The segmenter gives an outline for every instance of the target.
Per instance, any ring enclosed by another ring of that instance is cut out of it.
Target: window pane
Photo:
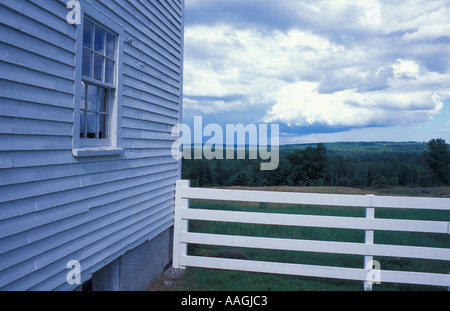
[[[84,21],[83,32],[83,45],[88,48],[92,49],[92,45],[93,29],[93,24],[87,20]]]
[[[95,113],[87,113],[87,138],[96,138],[97,126],[97,114]]]
[[[104,88],[99,88],[99,112],[102,112],[107,113],[107,90]]]
[[[114,61],[110,60],[111,59],[106,59],[105,77],[105,82],[107,83],[114,84]]]
[[[105,31],[101,28],[97,26],[95,26],[95,33],[94,50],[104,55],[104,49],[105,43],[104,45],[105,37]]]
[[[81,92],[81,100],[80,107],[82,110],[86,110],[86,85],[83,81],[82,83]]]
[[[99,137],[100,139],[104,139],[108,138],[108,131],[107,127],[108,119],[108,115],[104,114],[99,114]]]
[[[94,59],[94,79],[98,80],[103,82],[103,78],[104,62],[104,57],[96,53],[95,52]]]
[[[85,138],[86,119],[86,113],[83,111],[81,111],[80,114],[80,138]]]
[[[92,77],[92,52],[86,49],[83,49],[83,58],[82,62],[83,62],[82,70],[82,74],[83,76]]]
[[[93,112],[97,112],[98,110],[98,89],[97,87],[92,85],[88,85],[88,93],[87,106],[87,110]]]
[[[106,56],[110,58],[115,59],[115,52],[114,54],[115,48],[115,36],[109,32],[107,32],[106,35]]]

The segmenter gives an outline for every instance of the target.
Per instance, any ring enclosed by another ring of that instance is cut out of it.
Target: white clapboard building
[[[147,290],[171,261],[175,182],[179,173],[179,163],[171,156],[171,148],[176,137],[171,136],[172,127],[180,121],[182,90],[184,0],[0,0],[0,290]]]

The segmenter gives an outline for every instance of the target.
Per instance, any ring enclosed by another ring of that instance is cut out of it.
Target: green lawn
[[[254,291],[309,291],[313,290],[322,291],[345,290],[359,291],[363,289],[363,282],[266,274],[194,268],[188,268],[185,274],[183,283],[186,290]],[[256,225],[216,222],[190,221],[189,227],[191,232],[199,232],[219,234],[315,240],[354,242],[364,243],[364,231],[360,230],[327,229],[321,228],[275,226],[267,225]],[[237,249],[246,253],[250,260],[308,264],[359,268],[363,268],[363,256],[286,251],[263,250],[257,249]],[[304,206],[286,206],[263,204],[242,205],[218,202],[193,201],[190,207],[195,208],[274,213],[301,214],[358,217],[364,217],[365,212],[364,208],[359,208]],[[450,248],[450,235],[394,232],[376,231],[375,236],[375,244],[386,244],[411,245]],[[374,257],[380,262],[382,270],[395,270],[446,273],[450,273],[450,261],[423,260],[403,258]],[[441,211],[376,209],[376,218],[416,219],[450,221],[450,212]],[[373,290],[447,290],[447,288],[426,286],[406,285],[384,283],[386,284],[374,285]],[[190,255],[215,257],[219,251],[230,248],[216,246],[190,245],[188,250]]]

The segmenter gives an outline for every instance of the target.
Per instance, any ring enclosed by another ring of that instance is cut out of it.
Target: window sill
[[[117,156],[122,155],[124,154],[124,150],[119,148],[86,148],[84,149],[74,149],[73,148],[72,153],[74,157],[86,157],[105,156]]]

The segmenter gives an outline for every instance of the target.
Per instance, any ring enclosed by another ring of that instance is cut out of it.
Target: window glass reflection
[[[94,61],[94,79],[98,80],[103,81],[103,74],[104,62],[104,58],[100,55],[96,53],[95,52]]]
[[[88,93],[87,106],[87,110],[93,112],[97,112],[98,110],[98,87],[92,85],[88,85]]]
[[[95,33],[94,50],[99,53],[104,54],[104,48],[105,34],[105,30],[97,26],[95,26]]]
[[[88,48],[91,49],[92,49],[92,45],[93,29],[93,25],[90,21],[86,20],[84,21],[83,30],[83,46]]]

